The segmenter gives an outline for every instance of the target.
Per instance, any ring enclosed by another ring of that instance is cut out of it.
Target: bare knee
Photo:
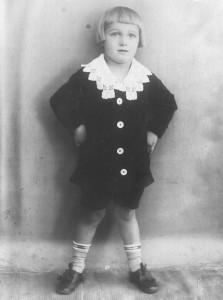
[[[101,222],[105,215],[106,210],[105,209],[93,211],[82,209],[81,218],[82,216],[82,221],[83,221],[90,224],[96,223],[96,224]]]
[[[130,222],[134,220],[135,220],[135,210],[127,208],[124,208],[116,205],[115,210],[115,215],[119,223],[120,222]]]

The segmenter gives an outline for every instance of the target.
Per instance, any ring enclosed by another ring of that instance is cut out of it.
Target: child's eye
[[[119,32],[114,32],[110,34],[113,36],[118,36],[119,34]]]
[[[128,35],[132,38],[135,38],[137,36],[134,34],[130,34]]]

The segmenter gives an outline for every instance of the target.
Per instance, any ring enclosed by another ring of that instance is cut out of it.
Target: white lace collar
[[[135,59],[133,59],[132,64],[129,71],[127,75],[122,82],[118,81],[118,80],[112,73],[107,65],[104,58],[104,54],[101,54],[100,56],[93,60],[87,65],[81,65],[86,67],[82,70],[85,72],[89,72],[88,80],[96,82],[97,88],[98,90],[102,90],[102,99],[110,99],[115,97],[115,90],[120,90],[118,91],[126,92],[126,100],[137,100],[137,92],[143,91],[143,83],[149,82],[149,77],[147,76],[153,74],[144,66]]]

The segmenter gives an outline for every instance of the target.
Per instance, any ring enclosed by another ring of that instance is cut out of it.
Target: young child
[[[100,19],[97,32],[97,40],[103,47],[105,52],[73,74],[68,82],[59,89],[51,99],[51,105],[57,117],[74,138],[80,150],[79,163],[70,181],[80,185],[82,193],[81,202],[82,214],[77,226],[73,243],[73,257],[69,267],[60,278],[56,290],[60,294],[71,294],[83,279],[83,271],[85,267],[85,260],[98,225],[104,217],[106,209],[110,201],[113,200],[115,213],[128,261],[130,281],[145,293],[154,293],[158,291],[158,285],[141,260],[141,246],[139,229],[135,211],[139,206],[139,201],[145,187],[154,182],[150,169],[150,155],[153,151],[158,139],[162,136],[172,118],[177,106],[173,96],[156,76],[134,58],[138,48],[144,46],[144,31],[141,19],[136,12],[126,7],[114,7],[105,12]]]

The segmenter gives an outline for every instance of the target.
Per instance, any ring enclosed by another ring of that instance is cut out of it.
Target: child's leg
[[[158,292],[158,287],[156,281],[152,276],[148,270],[146,269],[146,265],[142,265],[141,254],[141,246],[139,228],[135,213],[135,210],[133,210],[115,205],[115,212],[119,225],[120,233],[124,243],[124,246],[127,256],[130,273],[130,281],[136,285],[140,289],[144,292],[149,294]]]
[[[135,210],[130,209],[121,207],[121,206],[116,205],[115,208],[115,214],[118,221],[120,234],[125,245],[138,244],[140,243],[140,235],[138,223],[137,218],[136,220]]]
[[[84,244],[91,244],[91,242],[95,234],[97,227],[100,223],[104,217],[105,215],[106,210],[105,209],[93,211],[82,208],[78,222],[76,226],[75,235],[74,239],[77,243]]]
[[[141,245],[139,228],[137,218],[136,220],[135,210],[133,210],[116,205],[115,208],[115,214],[118,221],[119,226],[119,230],[123,241],[127,256],[130,271],[135,271],[139,269],[140,268],[141,260]]]
[[[88,210],[82,209],[78,223],[76,227],[75,233],[75,237],[73,243],[73,248],[72,269],[78,273],[82,273],[85,267],[85,260],[86,258],[91,245],[91,242],[95,234],[97,227],[103,218],[105,214],[105,210],[90,211]]]
[[[136,220],[135,210],[130,209],[121,207],[121,206],[116,205],[115,208],[115,215],[117,219],[119,226],[119,230],[123,241],[125,245],[137,244],[140,243],[140,235],[138,223],[137,218]]]
[[[75,290],[79,283],[83,281],[83,277],[82,273],[85,267],[85,260],[91,244],[93,238],[98,225],[103,218],[105,214],[105,210],[94,211],[90,211],[83,209],[78,223],[76,228],[75,237],[75,241],[73,241],[73,254],[72,263],[69,264],[69,269],[65,271],[63,275],[61,276],[56,289],[57,293],[65,295],[69,294]]]

